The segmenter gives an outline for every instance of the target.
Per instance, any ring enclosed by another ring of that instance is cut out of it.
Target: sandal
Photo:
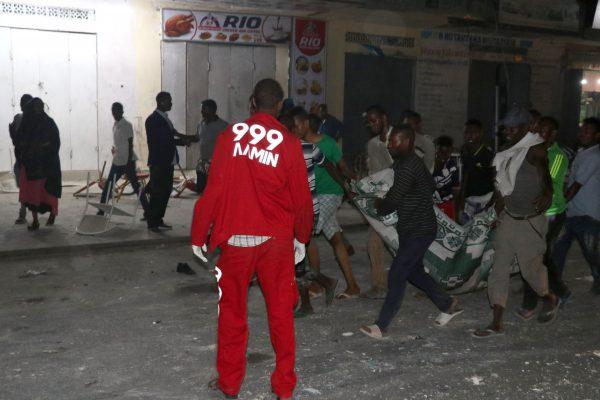
[[[313,309],[306,310],[306,309],[299,308],[298,310],[294,311],[294,318],[297,319],[306,317],[315,313]]]
[[[357,294],[351,294],[344,292],[339,292],[335,297],[335,299],[340,300],[344,300],[357,298],[360,296]]]
[[[332,284],[325,290],[325,300],[326,306],[327,306],[331,305],[334,299],[335,295],[335,291],[338,285],[338,280],[334,279]]]
[[[361,326],[359,330],[364,334],[374,339],[379,340],[383,340],[388,338],[388,335],[381,331],[378,325],[374,324],[372,325],[365,325]]]
[[[446,325],[455,317],[463,313],[464,311],[465,310],[459,308],[455,310],[455,311],[451,313],[447,313],[441,312],[435,320],[435,324],[441,327]]]
[[[541,323],[547,323],[551,322],[556,318],[559,306],[559,303],[557,299],[550,307],[546,304],[542,307],[542,311],[539,313],[538,318],[538,322]]]
[[[487,327],[482,329],[478,329],[471,333],[472,337],[480,339],[484,339],[493,337],[498,336],[502,336],[505,334],[503,329],[501,330],[496,330],[494,329],[490,326]]]
[[[434,322],[439,326],[444,326],[448,324],[453,318],[463,313],[465,311],[459,307],[459,303],[457,297],[452,297],[452,302],[450,306],[446,312],[441,312],[435,320]]]
[[[515,315],[521,319],[521,320],[526,322],[530,320],[535,317],[535,309],[533,310],[528,310],[521,307],[516,312],[515,310]]]

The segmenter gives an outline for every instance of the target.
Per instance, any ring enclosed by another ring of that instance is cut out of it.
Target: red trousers
[[[247,311],[247,294],[252,277],[256,272],[266,304],[271,342],[275,353],[276,361],[275,370],[272,375],[271,382],[273,392],[280,397],[291,397],[297,381],[294,368],[295,362],[295,343],[293,309],[298,299],[298,293],[295,280],[293,244],[291,239],[284,239],[271,238],[261,245],[254,247],[237,247],[224,244],[221,248],[221,254],[218,264],[217,275],[220,295],[218,324],[217,369],[219,376],[218,385],[223,392],[234,396],[239,393],[245,373],[248,336]]]

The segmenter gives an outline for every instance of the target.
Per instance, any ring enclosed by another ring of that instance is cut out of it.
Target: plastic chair
[[[76,233],[83,235],[98,235],[108,232],[117,226],[111,222],[112,216],[132,217],[131,227],[133,228],[139,204],[139,200],[135,205],[133,213],[124,210],[115,206],[115,196],[111,196],[107,203],[100,203],[90,202],[89,191],[89,185],[86,189],[86,202],[82,216],[80,221],[76,228]],[[103,212],[105,215],[87,214],[89,205]],[[106,184],[109,184],[108,193],[112,193],[115,183],[114,179]],[[90,175],[88,171],[87,177],[88,185],[90,179]],[[144,191],[140,191],[141,196]]]

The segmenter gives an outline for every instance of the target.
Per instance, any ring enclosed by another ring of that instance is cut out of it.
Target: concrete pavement
[[[131,218],[113,217],[116,228],[105,234],[93,236],[84,236],[75,233],[75,228],[79,222],[85,206],[85,198],[73,198],[73,193],[86,182],[72,182],[63,187],[63,195],[59,202],[59,212],[55,226],[49,227],[44,226],[48,215],[40,217],[40,231],[28,232],[25,225],[14,225],[19,207],[17,193],[0,193],[0,257],[11,257],[45,255],[52,253],[70,253],[92,249],[102,249],[125,246],[153,245],[188,241],[194,204],[199,195],[187,190],[179,198],[171,198],[165,217],[165,222],[173,226],[173,230],[157,234],[148,231],[144,222],[140,222],[142,211],[141,206],[138,210],[138,216],[132,227]],[[346,202],[338,213],[342,227],[360,226],[366,223],[358,211]],[[135,196],[123,196],[117,205],[131,212],[135,206]],[[100,193],[99,188],[95,187],[91,189],[92,201],[98,202]],[[96,209],[89,207],[87,213],[95,213]],[[27,218],[31,223],[31,214]]]
[[[187,245],[170,244],[142,249],[119,248],[91,254],[82,253],[3,261],[0,298],[0,400],[137,400],[200,400],[217,398],[205,385],[215,374],[217,299],[214,277],[193,262]],[[599,400],[600,348],[598,342],[600,297],[589,294],[589,270],[578,252],[571,253],[565,275],[574,296],[551,325],[541,325],[534,320],[524,323],[512,314],[520,301],[520,278],[514,277],[506,318],[506,336],[481,341],[470,336],[471,330],[485,325],[492,317],[484,291],[460,296],[465,312],[443,328],[434,326],[437,309],[411,285],[386,341],[374,341],[358,332],[359,325],[374,321],[382,301],[355,299],[338,301],[326,308],[322,297],[313,301],[316,314],[296,322],[298,384],[294,399],[361,400],[463,400],[472,399],[517,400]],[[258,287],[251,287],[248,299],[249,338],[247,375],[239,398],[247,400],[273,399],[269,381],[274,363],[262,296]],[[366,229],[352,229],[347,235],[357,252],[351,259],[360,286],[369,288],[369,270],[366,249]],[[324,273],[343,280],[328,243],[318,238]],[[199,274],[191,276],[175,273],[177,262],[188,262]]]

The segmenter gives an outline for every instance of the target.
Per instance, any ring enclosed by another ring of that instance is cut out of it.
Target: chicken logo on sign
[[[295,43],[298,49],[303,53],[309,56],[319,54],[325,45],[325,24],[323,21],[303,20],[296,20],[296,28]]]
[[[220,24],[217,18],[216,18],[211,14],[210,13],[201,19],[199,26],[201,28],[219,28]]]

